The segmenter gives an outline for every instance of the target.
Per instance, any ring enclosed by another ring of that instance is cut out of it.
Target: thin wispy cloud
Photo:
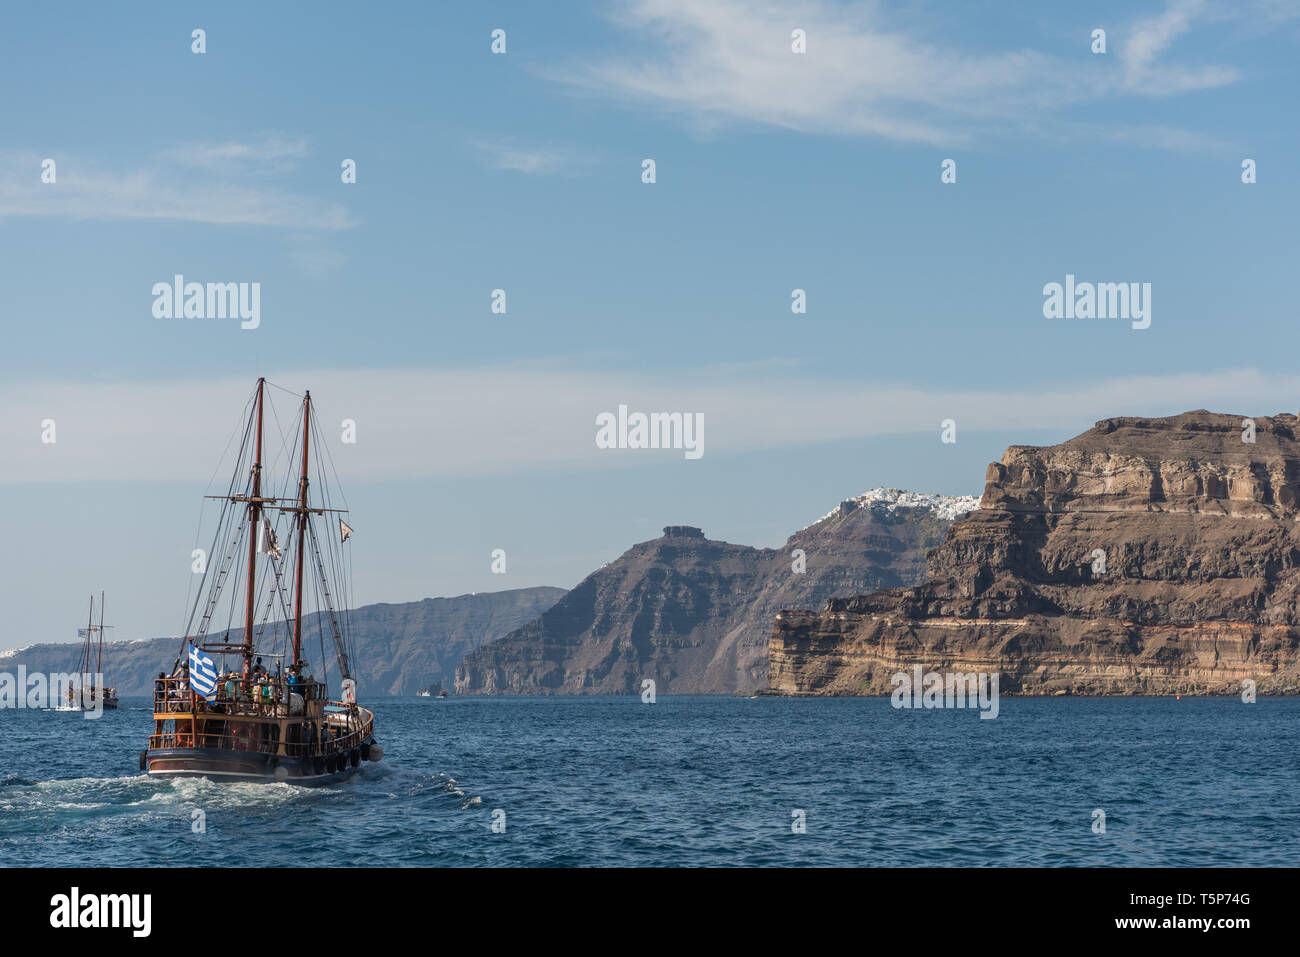
[[[217,142],[185,145],[171,148],[163,152],[162,157],[168,161],[198,169],[204,169],[227,175],[246,175],[250,173],[276,173],[298,168],[308,153],[307,141],[303,139],[291,140],[272,135],[254,142]]]
[[[292,244],[287,254],[290,260],[305,274],[314,280],[324,280],[338,273],[348,263],[348,257],[342,251],[323,247],[299,240]]]
[[[155,220],[313,230],[343,230],[356,224],[345,206],[287,190],[268,180],[273,170],[302,157],[305,147],[280,140],[249,144],[228,143],[172,149],[159,155],[153,163],[134,169],[113,168],[74,154],[55,154],[57,182],[47,184],[40,179],[43,156],[31,151],[0,151],[0,217],[43,217],[110,221]]]
[[[1105,141],[1131,147],[1188,153],[1222,152],[1233,147],[1228,140],[1199,132],[1161,124],[1151,124],[1136,126],[1076,123],[1056,126],[1054,133],[1056,139],[1063,143],[1072,139],[1076,141],[1082,136],[1094,141]]]
[[[596,416],[625,404],[632,410],[703,413],[707,456],[908,433],[931,434],[938,443],[942,420],[952,417],[963,431],[1052,429],[1065,438],[1110,415],[1166,415],[1203,407],[1255,416],[1294,410],[1300,375],[1279,377],[1248,370],[1127,377],[1100,382],[1084,378],[1049,391],[926,389],[785,375],[774,379],[731,368],[695,369],[668,377],[616,374],[534,363],[443,371],[408,370],[302,371],[271,374],[271,381],[295,391],[310,388],[337,468],[345,481],[518,474],[549,468],[621,469],[654,460],[684,462],[680,451],[613,452],[595,447]],[[108,383],[30,382],[0,386],[0,483],[114,480],[205,482],[212,476],[220,449],[240,424],[240,411],[252,390],[251,380],[212,379],[200,381]],[[279,422],[292,422],[295,401],[273,390]],[[344,418],[356,421],[356,445],[343,445],[337,441]],[[42,421],[55,420],[57,443],[42,444]],[[285,444],[273,431],[266,442],[270,461]]]
[[[1061,52],[1023,49],[971,51],[928,38],[919,25],[895,26],[878,4],[723,0],[705,5],[682,0],[629,0],[615,8],[614,22],[647,41],[652,52],[639,58],[626,55],[551,73],[560,82],[689,116],[694,122],[744,121],[810,132],[877,136],[900,141],[935,145],[964,143],[1006,124],[1061,111],[1075,104],[1131,97],[1158,97],[1235,83],[1238,72],[1228,66],[1168,64],[1172,45],[1212,13],[1204,0],[1175,0],[1158,13],[1110,30],[1120,63],[1114,72],[1085,69]],[[791,30],[806,30],[807,53],[791,53]],[[1151,146],[1183,148],[1190,139],[1165,136],[1152,139]],[[1088,35],[1079,34],[1080,50],[1087,49]]]
[[[1237,71],[1228,67],[1212,65],[1196,67],[1160,66],[1156,59],[1169,49],[1175,40],[1189,32],[1198,20],[1205,17],[1210,5],[1204,0],[1175,0],[1158,15],[1137,21],[1125,32],[1120,49],[1120,58],[1124,68],[1126,87],[1142,93],[1159,96],[1212,88],[1235,82],[1239,77]]]
[[[543,147],[523,146],[507,140],[479,141],[475,145],[487,166],[493,169],[531,174],[550,174],[574,170],[587,164],[587,159],[570,152]]]

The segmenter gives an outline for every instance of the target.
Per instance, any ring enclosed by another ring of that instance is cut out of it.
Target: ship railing
[[[346,733],[339,735],[336,731],[333,741],[333,750],[350,750],[366,742],[372,736],[373,715],[365,709],[339,702],[328,702],[326,706],[326,724],[332,727],[338,727],[340,717]]]
[[[347,733],[328,737],[315,736],[309,741],[285,741],[261,735],[260,728],[275,726],[250,724],[242,726],[248,731],[201,732],[197,734],[181,729],[150,735],[149,749],[196,748],[284,755],[292,757],[320,756],[350,750],[361,746],[371,737],[374,718],[365,709],[355,709],[349,720]],[[308,725],[290,725],[297,728],[301,733]]]
[[[322,700],[327,697],[327,686],[320,682],[299,682],[292,684],[282,678],[243,678],[226,675],[218,681],[216,703],[222,713],[289,717],[290,693],[299,695],[304,702]],[[154,713],[183,713],[195,710],[210,712],[215,708],[204,699],[193,695],[188,678],[180,675],[154,679]]]

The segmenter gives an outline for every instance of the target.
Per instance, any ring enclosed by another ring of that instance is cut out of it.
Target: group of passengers
[[[268,670],[259,655],[251,668],[242,674],[233,670],[227,670],[219,676],[215,703],[211,709],[220,713],[250,713],[263,716],[272,716],[285,713],[289,708],[294,694],[302,694],[305,685],[315,683],[310,673],[304,675],[299,665],[292,665],[286,670],[282,670],[280,662],[276,661],[274,674]],[[164,704],[164,711],[183,711],[190,700],[189,662],[182,662],[172,676],[174,680],[169,683],[165,674],[160,672],[155,682],[155,701]]]

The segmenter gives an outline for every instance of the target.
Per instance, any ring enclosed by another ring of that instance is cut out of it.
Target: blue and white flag
[[[217,693],[218,676],[214,660],[191,644],[189,657],[190,683],[194,692],[211,703],[215,701]]]

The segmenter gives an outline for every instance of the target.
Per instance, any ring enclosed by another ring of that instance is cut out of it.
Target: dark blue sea
[[[1300,862],[1300,699],[1112,698],[1002,699],[999,718],[981,721],[978,710],[895,711],[887,699],[793,699],[660,696],[653,705],[633,697],[382,699],[372,703],[386,757],[334,788],[149,780],[136,770],[151,724],[146,699],[123,699],[123,709],[95,721],[72,712],[0,710],[0,860],[4,865],[413,866],[842,866],[1295,865]],[[1105,833],[1095,832],[1098,809],[1105,814]],[[803,811],[804,833],[795,833],[796,811]],[[201,811],[206,830],[195,834],[196,811]]]

